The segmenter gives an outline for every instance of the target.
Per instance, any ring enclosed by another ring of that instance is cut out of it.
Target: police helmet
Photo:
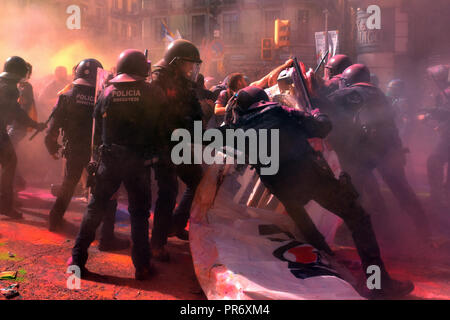
[[[350,59],[347,55],[341,54],[339,54],[332,57],[325,66],[325,68],[329,70],[329,74],[330,78],[336,75],[340,74],[347,68],[352,65],[352,63]]]
[[[341,78],[344,83],[345,86],[349,86],[358,83],[370,83],[371,78],[370,77],[370,72],[368,68],[363,64],[354,64],[346,68],[342,74],[342,78]]]
[[[389,82],[387,87],[386,94],[389,97],[400,97],[403,93],[405,88],[405,84],[403,80],[399,79],[394,79]]]
[[[99,68],[103,69],[102,64],[98,60],[94,59],[85,59],[80,62],[77,66],[75,72],[75,78],[72,84],[76,84],[90,86],[96,86],[97,69]]]
[[[179,60],[189,61],[200,64],[203,62],[200,58],[200,53],[197,47],[191,42],[183,39],[179,39],[172,42],[168,47],[166,51],[164,56],[164,60],[167,65],[171,65],[175,63]]]
[[[26,77],[28,72],[28,69],[26,61],[22,58],[17,56],[12,56],[7,59],[4,65],[4,71],[0,75],[1,78],[9,79],[18,81]]]
[[[117,66],[117,76],[109,82],[115,83],[122,82],[132,82],[144,80],[148,77],[150,72],[151,66],[144,53],[138,50],[132,49],[127,49],[121,53],[118,59]]]

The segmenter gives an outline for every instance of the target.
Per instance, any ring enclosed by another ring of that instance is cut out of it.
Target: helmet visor
[[[197,82],[199,74],[200,74],[201,63],[194,63],[192,71],[190,75],[190,79],[188,79],[194,82]]]

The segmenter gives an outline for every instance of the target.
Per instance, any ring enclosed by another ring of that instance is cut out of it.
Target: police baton
[[[53,117],[55,113],[56,109],[55,107],[49,117],[45,123],[46,127],[47,126]],[[46,129],[41,129],[43,130],[36,130],[36,131],[31,137],[30,135],[29,141],[31,141],[41,132],[45,130]]]
[[[317,66],[314,71],[314,73],[317,73],[321,67],[324,63],[326,58],[327,58],[329,53],[329,48],[324,55],[320,62]]]

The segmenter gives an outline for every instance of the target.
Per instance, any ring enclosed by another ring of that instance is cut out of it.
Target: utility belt
[[[143,146],[129,145],[108,144],[104,144],[99,147],[99,154],[101,159],[111,159],[113,158],[118,159],[131,156],[135,156],[144,160],[145,166],[150,166],[157,162],[158,158],[155,152],[147,148],[143,148]]]

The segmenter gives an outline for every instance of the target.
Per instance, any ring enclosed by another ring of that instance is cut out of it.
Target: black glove
[[[89,176],[94,176],[96,173],[98,167],[98,163],[96,161],[92,161],[87,165],[86,170]]]
[[[45,141],[45,145],[50,155],[56,155],[62,147],[62,146],[58,144],[57,140],[53,139],[54,138],[48,135],[45,138],[44,143]]]

